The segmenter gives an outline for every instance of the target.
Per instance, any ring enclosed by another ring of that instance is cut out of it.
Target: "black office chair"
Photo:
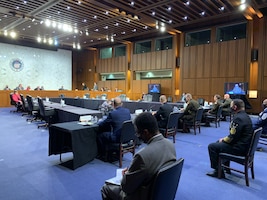
[[[45,123],[39,124],[38,123],[38,128],[43,127],[47,128],[48,127],[49,127],[51,123],[53,118],[55,115],[55,109],[53,108],[46,107],[44,106],[42,98],[38,97],[37,96],[38,102],[38,103],[40,111],[40,116],[41,116],[44,121],[45,119]]]
[[[160,169],[155,178],[151,191],[149,200],[174,200],[176,194],[180,179],[182,171],[184,160],[185,159],[181,158],[175,162]]]
[[[220,127],[221,116],[222,112],[222,107],[219,107],[216,114],[214,115],[206,115],[206,122],[210,123],[212,122],[216,123],[215,124],[216,129],[218,126]]]
[[[31,117],[32,118],[29,118],[26,120],[31,122],[39,120],[39,106],[33,102],[33,100],[32,96],[28,95],[26,95],[26,101],[27,99],[29,113]]]
[[[133,124],[131,120],[128,120],[124,122],[122,126],[121,133],[120,142],[118,143],[110,143],[109,147],[108,148],[108,159],[110,155],[111,157],[111,153],[115,151],[118,152],[119,152],[119,166],[121,169],[122,165],[122,159],[124,154],[130,152],[131,152],[133,156],[135,152],[136,140],[137,138],[135,134],[135,129]]]
[[[20,94],[22,103],[22,112],[23,110],[22,116],[29,115],[30,114],[28,108],[28,104],[26,100],[25,102],[25,99],[23,95],[24,94]]]
[[[204,98],[198,98],[197,101],[198,102],[200,106],[204,106],[205,100]]]
[[[169,115],[169,116],[166,128],[161,128],[159,129],[160,133],[162,133],[163,136],[167,138],[167,137],[172,136],[173,138],[173,143],[175,143],[175,136],[177,131],[177,127],[179,118],[180,115],[181,117],[181,114],[177,112],[171,112]]]
[[[204,110],[202,107],[199,107],[197,111],[194,119],[192,120],[194,121],[184,121],[183,124],[183,129],[185,130],[186,128],[193,127],[194,131],[195,136],[196,135],[196,131],[197,127],[199,130],[199,134],[200,132],[201,122]]]
[[[262,132],[262,126],[254,131],[249,149],[247,155],[243,156],[239,156],[226,153],[221,153],[219,154],[218,169],[218,178],[221,178],[222,174],[222,171],[224,168],[230,170],[241,173],[245,175],[246,185],[247,186],[249,186],[248,171],[250,167],[251,171],[252,179],[254,179],[254,157],[255,151],[256,151],[260,136]],[[244,169],[242,170],[237,169],[224,164],[227,161],[231,161],[239,164],[244,166]]]

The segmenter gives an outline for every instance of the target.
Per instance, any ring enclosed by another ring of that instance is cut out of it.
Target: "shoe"
[[[225,173],[230,174],[231,174],[231,170],[226,168],[225,170],[224,168]]]
[[[205,175],[207,175],[211,177],[218,177],[218,170],[214,170],[213,172],[210,172]],[[222,173],[221,178],[225,178],[225,175],[223,170]]]

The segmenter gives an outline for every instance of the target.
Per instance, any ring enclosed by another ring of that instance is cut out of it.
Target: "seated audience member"
[[[116,143],[120,141],[121,131],[122,125],[124,121],[132,119],[131,118],[131,117],[129,109],[122,107],[122,102],[120,98],[116,97],[113,102],[114,110],[110,112],[105,120],[101,121],[98,123],[99,127],[99,133],[97,137],[99,153],[99,156],[103,158],[102,159],[106,160],[107,159],[106,154],[107,147],[109,143]]]
[[[213,177],[218,177],[218,157],[219,153],[228,153],[233,154],[239,156],[243,156],[247,154],[251,141],[253,132],[252,123],[250,118],[245,111],[245,106],[243,100],[239,99],[234,99],[230,105],[232,110],[235,114],[231,123],[230,124],[230,128],[229,135],[225,137],[218,140],[217,142],[209,144],[208,149],[210,160],[211,167],[215,170],[206,175]],[[228,165],[231,163],[226,163],[224,164]],[[221,176],[224,177],[224,172]]]
[[[84,82],[80,85],[82,85],[82,90],[88,90],[88,87],[87,86]]]
[[[267,138],[267,99],[265,99],[264,101],[263,99],[262,108],[263,110],[262,111],[259,115],[256,121],[253,120],[253,129],[255,130],[260,127],[264,128],[263,129],[262,132],[261,137],[263,137]]]
[[[233,99],[231,99],[229,94],[224,94],[224,99],[221,105],[222,109],[222,113],[223,119],[221,120],[226,121],[226,116],[227,116],[231,113],[230,104],[232,100]]]
[[[183,127],[183,130],[183,132],[187,133],[191,132],[190,131],[188,127],[184,127],[183,126],[184,121],[185,122],[193,122],[194,119],[196,115],[196,113],[199,107],[199,103],[195,100],[193,99],[191,94],[189,93],[188,92],[185,96],[185,100],[187,105],[185,109],[183,109],[183,113],[184,113],[183,117],[180,119],[180,123],[179,127],[182,127]]]
[[[22,84],[20,84],[14,89],[17,90],[24,90],[24,86],[23,88]]]
[[[218,110],[221,104],[220,98],[221,99],[220,95],[216,94],[215,96],[214,94],[214,103],[212,109],[205,113],[204,117],[205,119],[205,124],[206,122],[205,126],[210,126],[209,122],[207,121],[206,120],[206,116],[211,115],[215,115],[213,116],[217,115]]]
[[[21,97],[18,91],[19,90],[14,90],[13,94],[12,95],[12,100],[15,102],[18,109],[18,110],[22,109],[22,102]]]
[[[167,103],[167,99],[165,95],[161,95],[159,99],[159,101],[160,101],[162,105],[160,106],[159,110],[153,113],[153,114],[157,120],[158,122],[158,127],[161,128],[165,128],[167,125],[168,120],[169,116],[169,115],[172,111],[173,109],[171,105]]]
[[[150,199],[150,194],[153,183],[153,179],[159,170],[164,166],[166,166],[166,163],[171,164],[176,161],[176,152],[173,143],[167,139],[162,136],[159,132],[156,119],[152,115],[150,112],[145,112],[138,115],[135,119],[134,124],[136,128],[137,136],[143,140],[147,145],[134,155],[134,157],[129,167],[123,170],[123,176],[120,186],[106,183],[101,189],[102,199],[105,200],[125,199],[130,200],[145,200]]]
[[[4,90],[10,90],[10,89],[7,84],[3,89]]]

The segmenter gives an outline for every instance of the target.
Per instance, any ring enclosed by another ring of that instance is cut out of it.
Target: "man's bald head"
[[[115,108],[122,105],[122,102],[120,97],[116,97],[115,99],[114,97],[114,106]]]

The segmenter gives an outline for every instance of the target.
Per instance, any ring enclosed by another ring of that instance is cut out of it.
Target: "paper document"
[[[107,183],[115,184],[116,185],[120,185],[121,184],[122,176],[122,171],[125,169],[117,169],[116,174],[116,176],[105,181]]]

